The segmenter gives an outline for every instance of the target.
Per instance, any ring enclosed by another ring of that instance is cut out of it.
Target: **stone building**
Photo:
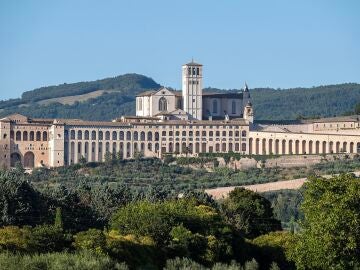
[[[182,66],[182,92],[163,88],[143,93],[136,97],[136,116],[123,116],[110,122],[86,121],[75,119],[34,119],[18,114],[11,115],[0,120],[0,166],[13,167],[20,161],[25,168],[63,166],[78,163],[82,157],[87,161],[103,161],[107,153],[126,159],[140,154],[146,157],[160,157],[166,154],[188,155],[195,156],[200,153],[217,152],[221,153],[232,152],[248,155],[267,155],[271,154],[286,155],[344,153],[360,153],[360,121],[358,116],[338,117],[299,121],[278,122],[254,121],[254,114],[247,85],[240,93],[203,93],[202,84],[203,65],[192,62]]]

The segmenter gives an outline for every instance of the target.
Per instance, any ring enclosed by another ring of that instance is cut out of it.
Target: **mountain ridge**
[[[135,113],[135,96],[140,92],[157,89],[162,86],[151,78],[140,74],[130,73],[97,80],[62,84],[37,88],[23,93],[20,98],[0,101],[0,117],[17,112],[33,117],[56,118],[80,118],[86,120],[110,120],[124,114],[130,115]],[[357,103],[360,103],[360,84],[354,83],[337,84],[316,86],[310,88],[300,87],[285,89],[276,89],[267,87],[250,89],[256,119],[273,120],[289,120],[301,117],[323,117],[346,114],[352,111]],[[227,92],[242,91],[238,89],[223,89],[208,87],[203,90],[209,92]]]

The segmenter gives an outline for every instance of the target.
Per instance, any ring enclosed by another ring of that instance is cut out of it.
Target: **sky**
[[[250,88],[263,87],[283,88],[304,87],[360,81],[360,1],[356,0],[251,0],[222,0],[173,1],[165,0],[113,0],[63,0],[59,1],[39,0],[0,0],[0,99],[17,98],[25,91],[44,86],[83,81],[88,81],[130,73],[144,74],[162,85],[181,89],[181,65],[193,60],[204,65],[204,85],[223,89],[242,88],[246,80]]]

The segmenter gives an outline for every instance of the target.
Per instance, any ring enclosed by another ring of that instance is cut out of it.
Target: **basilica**
[[[245,156],[258,155],[311,155],[345,153],[351,154],[360,153],[360,121],[358,116],[353,116],[294,121],[286,124],[273,122],[269,123],[254,120],[254,114],[249,90],[246,83],[242,91],[234,93],[215,93],[203,92],[203,66],[193,61],[182,66],[182,91],[176,91],[164,87],[139,94],[136,98],[136,116],[121,116],[111,121],[88,121],[76,119],[38,119],[16,114],[0,119],[0,167],[13,167],[20,162],[25,168],[65,166],[75,164],[84,159],[89,162],[102,162],[108,153],[124,159],[130,159],[139,154],[145,157],[162,157],[166,155],[181,155],[196,156],[202,153],[223,153],[234,152]]]

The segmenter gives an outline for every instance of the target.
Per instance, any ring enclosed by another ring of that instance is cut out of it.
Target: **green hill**
[[[43,87],[24,92],[22,98],[0,101],[0,118],[15,112],[32,117],[47,118],[78,118],[88,120],[110,120],[122,115],[133,115],[135,111],[135,97],[138,93],[152,89],[157,89],[161,86],[150,78],[139,74],[127,74],[116,77],[87,82],[83,82]],[[258,88],[250,90],[255,113],[255,118],[259,120],[276,120],[295,119],[301,117],[323,117],[346,114],[353,111],[356,104],[360,102],[360,84],[347,83],[343,84],[304,88],[284,89],[278,90],[270,88]],[[206,88],[205,91],[227,91],[231,92],[240,91],[236,89],[224,90],[213,88]]]

